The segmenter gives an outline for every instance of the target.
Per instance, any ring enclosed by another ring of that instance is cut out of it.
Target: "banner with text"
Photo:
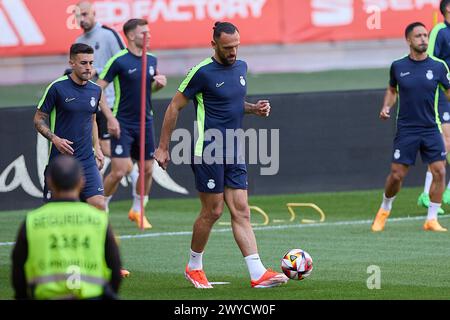
[[[404,28],[408,23],[419,20],[431,27],[438,11],[440,0],[95,0],[94,4],[98,21],[120,31],[124,23],[131,18],[144,18],[149,21],[152,35],[151,43],[152,49],[177,49],[209,46],[214,21],[230,21],[236,24],[240,30],[242,44],[277,44],[298,43],[312,41],[336,41],[393,38],[402,37]],[[62,54],[66,53],[70,45],[82,31],[77,24],[75,12],[77,0],[0,0],[0,56],[16,56]]]

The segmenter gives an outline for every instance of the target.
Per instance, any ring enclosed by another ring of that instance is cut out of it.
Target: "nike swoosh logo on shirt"
[[[223,84],[224,86],[224,82],[220,82],[222,83],[216,83],[216,87],[218,88],[222,86]]]
[[[66,97],[65,102],[68,103],[76,99],[77,98],[67,98]]]
[[[410,72],[405,72],[407,73],[400,73],[400,77],[402,77],[406,76],[410,74]]]
[[[129,69],[128,72],[130,74],[135,73],[133,72],[137,71],[137,68],[133,68],[135,69]]]

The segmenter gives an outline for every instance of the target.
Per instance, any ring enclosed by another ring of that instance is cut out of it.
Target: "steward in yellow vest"
[[[41,207],[28,213],[26,220],[21,227],[17,239],[13,252],[12,276],[16,299],[116,299],[120,282],[120,260],[119,251],[111,228],[106,213],[99,210],[87,204],[78,201],[79,193],[84,183],[82,168],[75,158],[67,156],[57,156],[49,165],[47,171],[47,182],[52,191],[53,200]]]

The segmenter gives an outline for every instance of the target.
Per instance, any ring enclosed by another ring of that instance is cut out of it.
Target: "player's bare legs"
[[[391,163],[391,171],[386,180],[382,203],[378,211],[371,227],[372,232],[376,232],[383,231],[387,219],[389,215],[392,208],[392,204],[398,192],[400,191],[402,183],[409,169],[409,166],[403,164],[395,163]]]
[[[193,233],[191,241],[191,251],[190,258],[185,270],[185,278],[189,281],[197,288],[212,288],[212,286],[209,282],[203,270],[202,256],[210,235],[211,230],[214,224],[222,215],[224,204],[223,193],[207,193],[199,192],[199,195],[201,203],[201,211],[194,224],[193,229]]]
[[[250,209],[248,203],[248,199],[247,190],[237,189],[233,189],[225,187],[224,195],[226,203],[231,213],[231,224],[235,240],[239,247],[244,257],[258,253],[256,239],[251,225],[250,216]]]
[[[409,168],[407,165],[396,163],[392,163],[391,167],[391,171],[388,177],[387,178],[385,185],[385,194],[387,198],[391,198],[393,197],[400,191],[403,180],[407,173]]]
[[[191,247],[192,251],[199,253],[203,252],[205,248],[212,228],[215,222],[221,217],[223,210],[224,204],[223,193],[207,193],[199,192],[199,196],[201,201],[201,209],[200,213],[195,222],[193,228],[193,233],[191,243]]]
[[[130,166],[131,160],[130,158],[111,158],[111,172],[105,177],[104,182],[105,206],[104,210],[109,211],[108,208],[109,201],[114,193],[115,193],[122,177],[126,175],[128,171]],[[128,277],[131,273],[125,269],[121,269],[121,273],[122,277]]]
[[[427,219],[423,227],[426,231],[447,231],[447,229],[442,227],[437,220],[438,211],[441,205],[443,193],[445,188],[445,161],[436,161],[429,165],[430,170],[433,176],[433,181],[430,188],[430,204],[428,210]]]
[[[438,161],[429,165],[429,167],[433,177],[433,181],[430,188],[430,200],[431,202],[440,203],[442,202],[442,197],[445,187],[445,161]]]
[[[96,195],[86,199],[86,202],[91,205],[103,211],[105,210],[105,197],[101,195]]]
[[[144,194],[147,195],[150,193],[151,186],[152,184],[152,180],[153,166],[154,160],[152,159],[150,160],[146,160],[144,166],[144,173],[145,177],[144,186]],[[140,175],[137,180],[136,187],[136,194],[139,195],[140,193],[140,177],[141,179]],[[138,167],[140,173],[140,164],[138,161]]]
[[[105,197],[111,196],[115,193],[122,178],[126,175],[128,171],[130,166],[131,160],[130,158],[111,158],[111,172],[105,177],[104,182],[104,191]]]
[[[251,223],[250,214],[250,209],[248,203],[248,195],[247,190],[241,189],[236,189],[225,187],[224,194],[225,201],[230,211],[232,228],[234,237],[243,255],[248,268],[251,280],[251,286],[255,288],[267,288],[277,286],[287,282],[288,278],[283,274],[266,269],[263,264],[258,253],[256,240]]]
[[[135,194],[133,198],[133,203],[132,207],[129,212],[129,219],[136,222],[136,223],[140,228],[141,208],[140,183],[141,176],[139,175],[136,182],[135,189]],[[148,200],[148,195],[150,192],[152,182],[153,164],[154,160],[153,159],[149,160],[146,160],[144,164],[144,204],[143,202],[144,208]],[[149,229],[153,227],[149,222],[145,216],[143,218],[143,225],[144,229]],[[138,161],[138,168],[140,173],[140,164]],[[130,172],[133,168],[132,164],[130,168],[129,166]]]
[[[101,139],[99,141],[101,149],[104,155],[104,156],[111,157],[111,155],[110,140],[108,139],[105,140]]]

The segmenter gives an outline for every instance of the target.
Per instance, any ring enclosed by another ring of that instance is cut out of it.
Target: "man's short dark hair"
[[[78,54],[92,54],[94,53],[94,49],[90,46],[86,44],[80,43],[75,43],[71,45],[70,50],[70,56],[71,58]]]
[[[450,0],[441,0],[440,5],[440,10],[441,14],[445,17],[446,13],[446,7],[450,4]]]
[[[138,27],[136,26],[141,26],[148,25],[148,24],[147,20],[143,19],[130,19],[124,24],[123,29],[124,34],[127,36],[128,33],[136,29]]]
[[[406,27],[405,32],[405,38],[408,38],[409,35],[414,29],[415,28],[420,26],[426,28],[424,24],[420,22],[415,22],[410,24]]]
[[[51,180],[54,188],[59,191],[71,191],[75,189],[79,183],[83,176],[83,170],[81,165],[78,160],[73,157],[65,155],[60,155],[51,160],[46,171],[46,178]]]
[[[231,35],[235,33],[235,32],[239,32],[238,28],[236,26],[229,22],[216,22],[213,28],[213,37],[214,41],[217,41],[220,37],[222,33],[230,34]]]

